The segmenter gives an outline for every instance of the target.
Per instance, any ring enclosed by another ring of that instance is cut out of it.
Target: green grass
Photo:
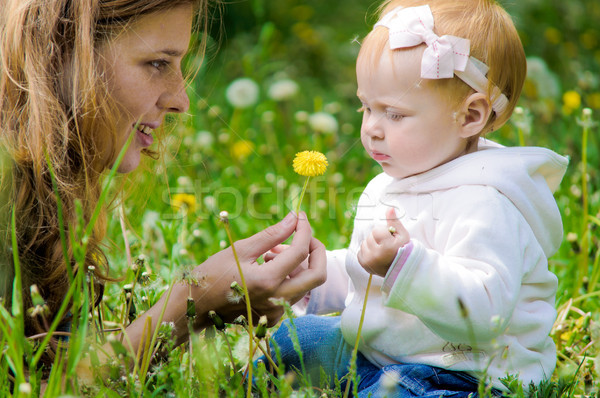
[[[188,90],[192,105],[187,115],[176,119],[162,136],[163,155],[159,161],[147,161],[142,169],[129,176],[117,176],[111,187],[131,186],[113,212],[106,243],[113,276],[123,276],[123,282],[108,285],[99,311],[107,328],[118,328],[156,302],[188,269],[229,244],[227,232],[219,220],[219,211],[228,210],[233,239],[243,238],[285,217],[305,181],[291,170],[293,155],[300,150],[317,150],[326,154],[330,165],[325,175],[311,179],[302,207],[308,213],[315,236],[333,250],[348,245],[352,227],[353,206],[367,181],[379,172],[379,167],[365,155],[359,140],[360,115],[356,113],[354,61],[359,46],[352,40],[368,33],[364,15],[371,2],[352,0],[340,5],[316,1],[302,3],[286,0],[272,4],[258,0],[228,6],[223,25],[228,37],[210,43],[208,59]],[[597,138],[600,103],[595,102],[600,86],[586,71],[598,69],[599,49],[588,37],[600,38],[597,29],[588,21],[600,16],[600,11],[593,1],[579,2],[584,12],[564,3],[541,5],[531,0],[507,6],[516,19],[529,55],[548,60],[545,72],[559,83],[558,93],[546,93],[548,80],[529,78],[520,103],[524,111],[490,138],[507,145],[542,145],[571,157],[570,167],[555,198],[563,215],[565,240],[557,254],[550,259],[550,267],[560,279],[557,300],[558,317],[552,332],[558,351],[558,365],[550,381],[532,388],[532,397],[595,396],[600,392],[599,355],[600,257],[598,233],[600,226],[600,145]],[[244,325],[229,325],[223,330],[210,329],[191,336],[188,346],[175,347],[169,337],[169,325],[162,325],[148,349],[158,353],[154,363],[138,363],[132,372],[125,368],[130,355],[119,341],[110,342],[118,354],[105,370],[109,376],[88,387],[77,384],[75,364],[95,351],[88,349],[106,337],[98,335],[90,314],[88,274],[79,273],[69,291],[76,308],[63,309],[80,315],[69,348],[59,355],[50,377],[47,398],[66,394],[95,397],[208,396],[246,396],[244,369],[248,362],[248,334]],[[0,306],[0,396],[26,397],[40,387],[39,373],[26,374],[24,369],[36,361],[47,340],[26,340],[21,327],[26,311]],[[261,90],[256,104],[246,109],[234,109],[225,98],[226,89],[235,78],[250,77]],[[276,370],[272,377],[259,368],[257,396],[292,396],[292,376]],[[274,82],[288,78],[298,83],[298,93],[283,102],[271,99],[268,92]],[[338,122],[335,132],[318,132],[307,120],[315,112],[326,112]],[[344,395],[340,388],[324,391],[300,376],[300,396]],[[566,107],[561,96],[568,91],[577,92],[583,102],[578,107]],[[521,387],[507,379],[516,397],[524,396]],[[556,63],[556,52],[578,62]],[[83,226],[75,242],[85,251]],[[557,19],[555,7],[572,18]],[[570,33],[557,38],[549,28]],[[583,107],[593,108],[591,116],[583,116]],[[278,392],[270,392],[267,377]]]

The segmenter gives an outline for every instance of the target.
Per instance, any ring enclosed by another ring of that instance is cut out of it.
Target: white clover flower
[[[234,108],[247,108],[253,106],[258,102],[259,92],[259,85],[250,78],[238,78],[231,83],[226,90],[226,99]]]
[[[309,116],[308,122],[311,128],[316,131],[323,133],[334,133],[338,131],[338,123],[335,117],[328,113],[324,112],[318,112]]]
[[[298,94],[299,88],[298,84],[294,80],[288,79],[283,79],[273,83],[269,88],[268,95],[272,100],[277,101],[283,101],[288,100],[292,98]]]
[[[212,147],[212,146],[214,142],[214,138],[212,134],[208,131],[199,131],[196,135],[196,144],[201,148],[207,148]]]

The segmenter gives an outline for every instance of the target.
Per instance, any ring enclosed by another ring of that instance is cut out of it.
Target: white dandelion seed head
[[[242,109],[250,107],[254,105],[258,102],[259,94],[259,85],[250,78],[238,78],[231,83],[226,90],[226,99],[233,107]]]
[[[227,221],[229,217],[229,213],[226,211],[221,211],[219,214],[221,221]]]
[[[214,138],[212,134],[208,131],[202,130],[203,131],[199,131],[196,135],[196,144],[201,148],[211,148],[214,142]]]
[[[336,118],[332,115],[328,113],[324,112],[318,112],[309,116],[308,122],[310,126],[314,131],[324,133],[336,133],[338,130],[338,123]]]
[[[233,290],[231,290],[226,293],[226,298],[228,302],[233,304],[237,304],[242,300],[242,296],[238,294]]]
[[[288,100],[296,96],[299,90],[299,86],[294,80],[288,79],[283,79],[275,82],[269,87],[268,94],[269,98],[275,101],[283,101]]]

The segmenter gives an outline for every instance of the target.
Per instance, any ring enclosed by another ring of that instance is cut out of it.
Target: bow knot
[[[421,65],[421,77],[430,79],[453,78],[455,70],[463,72],[469,59],[470,45],[469,40],[450,35],[438,36],[433,30],[434,24],[433,15],[428,5],[418,7],[398,8],[385,15],[375,26],[386,26],[389,30],[389,41],[391,49],[414,47],[424,42],[427,46],[424,52]]]

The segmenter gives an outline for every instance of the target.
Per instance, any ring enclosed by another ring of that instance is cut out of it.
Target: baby
[[[477,392],[479,382],[488,384],[496,395],[506,389],[499,379],[514,374],[526,385],[551,377],[556,361],[555,346],[549,334],[556,316],[554,304],[558,278],[548,270],[548,259],[558,248],[562,239],[562,222],[553,194],[564,174],[568,160],[545,148],[524,147],[506,148],[481,137],[502,126],[509,118],[517,102],[527,72],[524,50],[509,15],[493,0],[433,0],[429,1],[389,0],[382,7],[382,16],[362,43],[356,69],[362,115],[361,140],[368,154],[382,166],[384,172],[369,182],[358,203],[350,248],[328,253],[328,282],[311,292],[305,309],[310,315],[342,310],[341,317],[302,316],[293,321],[303,354],[304,365],[315,382],[323,369],[330,383],[348,373],[352,348],[356,340],[366,292],[369,288],[357,360],[358,396],[440,396],[446,392],[457,398]],[[274,337],[287,367],[303,368],[289,336],[290,322],[285,322]]]

